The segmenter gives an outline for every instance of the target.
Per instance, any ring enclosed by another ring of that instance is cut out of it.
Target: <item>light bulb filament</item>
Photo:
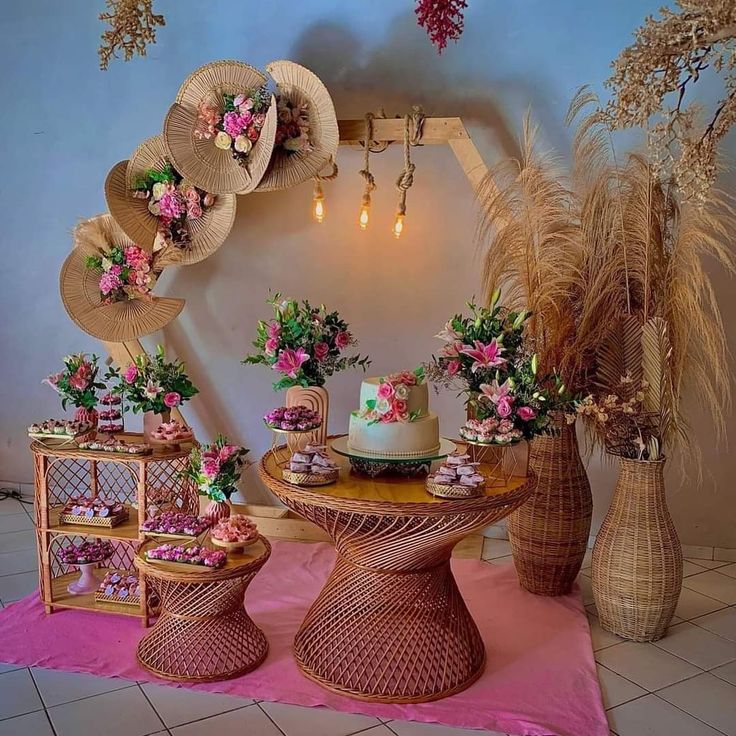
[[[398,239],[401,235],[403,230],[404,224],[404,215],[397,213],[395,221],[393,227],[393,233],[394,237]]]

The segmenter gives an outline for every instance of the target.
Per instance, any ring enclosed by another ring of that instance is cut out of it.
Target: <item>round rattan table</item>
[[[139,642],[137,653],[138,663],[156,675],[170,680],[205,681],[228,679],[247,673],[260,665],[268,653],[268,643],[265,636],[247,614],[244,602],[246,588],[270,556],[271,546],[263,536],[258,542],[244,549],[242,553],[229,552],[224,567],[216,569],[146,559],[145,551],[160,543],[152,540],[143,544],[134,559],[136,567],[158,594],[161,602],[161,611],[157,622]]]
[[[464,690],[480,676],[485,666],[485,648],[479,632],[459,592],[449,564],[453,546],[469,534],[506,516],[527,499],[535,487],[534,477],[512,477],[505,486],[488,487],[483,497],[450,501],[427,494],[423,478],[363,477],[352,473],[347,459],[333,453],[333,460],[341,466],[339,481],[333,485],[304,489],[282,481],[280,469],[288,453],[283,446],[265,454],[259,465],[260,478],[286,506],[324,529],[334,541],[337,554],[335,566],[295,637],[294,656],[303,674],[329,690],[358,699],[384,703],[416,703],[439,699]]]

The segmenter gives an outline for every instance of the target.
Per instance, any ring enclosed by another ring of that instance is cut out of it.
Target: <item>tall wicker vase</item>
[[[596,539],[593,553],[592,586],[601,626],[624,638],[636,641],[656,641],[664,636],[674,614],[682,586],[682,548],[666,503],[663,473],[665,460],[643,461],[621,458],[619,477],[611,505]]]
[[[538,478],[537,490],[528,501],[508,517],[508,534],[521,587],[537,595],[557,596],[569,593],[579,572],[587,547],[592,515],[592,497],[589,481],[581,459],[574,425],[564,424],[555,434],[536,437],[530,444],[529,466]]]

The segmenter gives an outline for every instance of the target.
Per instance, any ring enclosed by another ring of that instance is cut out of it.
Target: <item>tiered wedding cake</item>
[[[428,410],[428,389],[423,380],[422,369],[412,372],[401,372],[378,378],[368,378],[362,382],[360,393],[360,409],[350,416],[348,444],[352,450],[380,457],[424,457],[438,451],[440,443],[438,415]]]

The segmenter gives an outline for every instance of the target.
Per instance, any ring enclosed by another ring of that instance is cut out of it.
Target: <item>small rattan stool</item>
[[[284,446],[264,455],[259,468],[262,481],[290,508],[327,531],[335,542],[337,557],[335,567],[294,638],[294,654],[302,674],[333,692],[362,700],[385,703],[419,703],[443,698],[465,689],[482,674],[485,664],[485,645],[457,587],[449,562],[453,546],[472,532],[501,519],[523,503],[535,489],[535,477],[513,477],[504,487],[488,488],[481,497],[455,500],[439,499],[426,492],[423,478],[368,478],[351,474],[345,458],[332,457],[341,465],[340,478],[335,485],[303,489],[281,480],[279,458],[288,452]]]
[[[270,556],[271,548],[267,540],[261,536],[258,542],[246,548],[242,554],[229,553],[226,564],[217,570],[166,562],[153,562],[145,559],[145,551],[158,543],[148,542],[141,547],[133,561],[147,583],[160,595],[161,613],[155,625],[138,643],[137,661],[150,672],[167,679],[189,681],[207,681],[228,679],[242,675],[258,667],[264,660],[268,651],[268,643],[265,636],[247,614],[244,603],[245,589]]]

